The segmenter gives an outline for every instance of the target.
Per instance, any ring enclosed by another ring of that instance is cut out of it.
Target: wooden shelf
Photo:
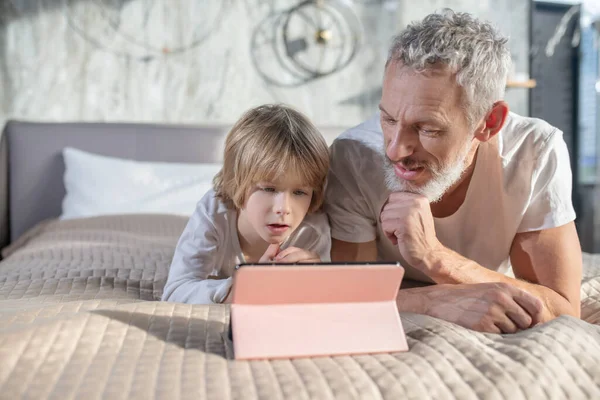
[[[522,81],[517,81],[511,80],[507,81],[506,87],[509,88],[535,88],[536,86],[536,80],[532,79],[528,79],[530,80]]]

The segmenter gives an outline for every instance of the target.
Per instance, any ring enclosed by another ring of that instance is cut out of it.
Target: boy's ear
[[[505,123],[509,110],[508,104],[503,101],[497,101],[493,106],[491,111],[486,115],[485,119],[476,130],[475,137],[482,142],[486,142],[492,138],[501,130]]]

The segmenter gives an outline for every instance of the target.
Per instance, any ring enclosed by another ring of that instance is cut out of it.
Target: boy
[[[180,238],[172,262],[162,299],[168,301],[201,304],[229,302],[234,268],[238,263],[285,263],[329,261],[331,244],[328,219],[321,211],[326,178],[329,166],[329,154],[327,144],[318,130],[305,116],[289,107],[278,105],[265,105],[250,110],[236,123],[226,138],[223,167],[213,180],[214,188],[201,199]]]

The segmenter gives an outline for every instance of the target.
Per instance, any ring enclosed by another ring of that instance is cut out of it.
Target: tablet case
[[[297,265],[245,266],[236,272],[231,309],[232,332],[235,358],[239,360],[306,357],[407,351],[408,347],[396,304],[396,298],[405,270],[398,264],[384,264],[378,265],[356,264],[352,265],[333,265],[301,266]]]

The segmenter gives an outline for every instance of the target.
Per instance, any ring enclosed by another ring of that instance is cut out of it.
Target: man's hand
[[[425,257],[431,252],[443,247],[437,238],[435,231],[434,222],[428,199],[421,195],[405,192],[393,192],[389,197],[382,209],[380,216],[383,231],[386,235],[398,248],[401,255],[408,264],[419,270]]]
[[[398,297],[398,307],[400,311],[414,312],[415,307],[422,309],[423,313],[435,317],[460,325],[469,329],[485,332],[496,333],[512,333],[532,327],[540,321],[542,312],[542,302],[536,297],[523,290],[506,283],[480,283],[478,284],[453,284],[439,285],[423,288],[400,290]]]
[[[322,261],[317,253],[308,251],[300,248],[294,247],[289,247],[279,253],[275,258],[275,262],[290,263],[318,263]]]

